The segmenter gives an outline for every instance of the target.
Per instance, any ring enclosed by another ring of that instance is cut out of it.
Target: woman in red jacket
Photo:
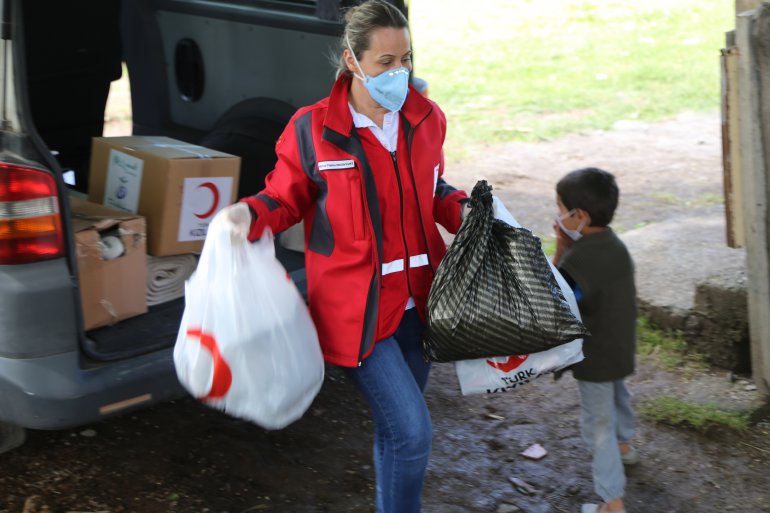
[[[427,298],[435,272],[447,249],[436,223],[455,234],[461,223],[461,211],[468,196],[443,181],[444,162],[442,148],[447,125],[441,109],[410,86],[411,46],[407,21],[400,11],[384,0],[371,0],[347,11],[338,75],[329,97],[297,111],[276,144],[278,160],[262,191],[228,208],[226,214],[234,223],[234,233],[255,241],[267,227],[275,234],[304,221],[308,302],[326,361],[343,367],[371,407],[374,419],[377,512],[384,513],[420,512],[420,497],[431,444],[431,421],[423,395],[431,365],[422,356],[421,343]]]

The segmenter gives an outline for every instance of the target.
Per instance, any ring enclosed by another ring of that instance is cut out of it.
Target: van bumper
[[[173,347],[130,359],[100,364],[87,368],[81,364],[80,355],[76,352],[26,359],[0,358],[0,420],[31,429],[64,429],[89,424],[116,415],[180,397],[186,394],[177,378],[173,362]]]

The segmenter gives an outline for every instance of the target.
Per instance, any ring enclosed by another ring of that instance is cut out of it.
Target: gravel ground
[[[0,457],[0,513],[137,512],[372,512],[371,424],[366,408],[338,368],[329,367],[323,388],[304,418],[281,431],[268,431],[210,409],[188,398],[80,428],[54,432],[31,431],[24,446]],[[590,477],[590,460],[578,432],[579,407],[576,382],[568,375],[556,382],[549,375],[507,394],[461,396],[452,364],[435,365],[426,396],[434,419],[434,446],[423,498],[425,513],[484,512],[511,513],[579,512],[581,502],[596,501]],[[688,114],[661,124],[620,123],[612,132],[585,133],[536,144],[513,144],[474,149],[469,158],[448,166],[447,180],[470,191],[477,178],[486,178],[520,221],[540,235],[548,235],[556,206],[552,188],[559,176],[572,169],[594,164],[617,175],[623,200],[614,227],[623,234],[679,216],[720,216],[721,166],[718,113]],[[628,471],[627,511],[634,513],[675,512],[683,513],[770,512],[770,475],[766,469],[770,448],[770,425],[759,421],[743,434],[722,430],[701,433],[639,419],[636,443],[643,461]],[[724,371],[663,371],[652,357],[639,358],[637,373],[629,380],[635,406],[662,393],[754,412],[763,402],[751,382]],[[543,459],[531,460],[520,453],[537,442],[548,452]],[[641,273],[636,279],[643,284],[651,278]]]

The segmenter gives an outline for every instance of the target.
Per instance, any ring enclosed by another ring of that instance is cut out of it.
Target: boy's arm
[[[561,268],[556,268],[564,278],[566,282],[572,290],[575,296],[576,301],[579,303],[583,296],[582,290],[575,280],[571,276],[571,275]]]

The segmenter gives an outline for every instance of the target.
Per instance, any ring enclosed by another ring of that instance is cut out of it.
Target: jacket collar
[[[324,126],[348,138],[352,135],[353,121],[348,105],[349,90],[352,78],[350,74],[344,73],[336,80],[329,97],[328,109],[324,121]],[[410,84],[407,98],[400,112],[412,127],[416,126],[431,112],[432,104]]]

